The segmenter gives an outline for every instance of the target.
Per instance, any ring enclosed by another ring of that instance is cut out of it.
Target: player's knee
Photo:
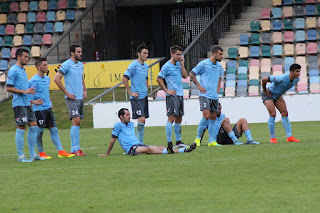
[[[138,120],[138,122],[143,123],[145,123],[145,117],[139,117]]]
[[[281,112],[281,116],[284,117],[288,117],[288,112],[286,110],[285,112]]]
[[[175,123],[181,123],[182,121],[182,117],[176,117],[175,119]]]
[[[270,117],[276,117],[276,111],[271,111],[273,112],[269,112]]]
[[[168,122],[173,123],[175,120],[176,119],[172,116],[169,116],[168,118]]]
[[[208,119],[206,120],[210,119],[210,114],[203,114],[203,118]]]
[[[221,122],[224,124],[230,124],[230,119],[228,118],[223,118],[225,119]]]
[[[241,118],[238,120],[242,123],[247,123],[247,120],[245,118]]]

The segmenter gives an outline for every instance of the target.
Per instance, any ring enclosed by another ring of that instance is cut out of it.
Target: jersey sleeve
[[[59,69],[59,73],[62,73],[60,74],[65,75],[69,70],[69,64],[67,62],[63,62],[65,63],[62,63]]]
[[[123,76],[123,77],[127,77],[125,78],[130,79],[134,74],[135,66],[132,62],[128,67]]]
[[[35,88],[36,90],[36,82],[32,79],[31,78],[28,82],[29,88]],[[29,95],[29,99],[31,100],[35,100],[36,99],[35,96],[36,95],[30,94]]]
[[[196,67],[193,68],[191,72],[195,74],[195,75],[199,75],[202,74],[203,70],[204,64],[205,63],[202,62],[198,63]]]
[[[167,68],[164,64],[164,67],[163,65],[158,75],[158,78],[162,79],[166,79],[165,78],[167,74]]]
[[[11,70],[10,69],[7,76],[7,80],[6,85],[9,86],[14,86],[15,80],[15,72]]]
[[[277,76],[270,76],[270,82],[281,82],[283,80],[284,76],[285,75],[279,75]]]
[[[120,126],[117,124],[115,124],[112,131],[112,137],[114,138],[118,138],[120,131]]]

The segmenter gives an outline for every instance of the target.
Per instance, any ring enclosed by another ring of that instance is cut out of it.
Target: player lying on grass
[[[193,143],[189,146],[185,148],[175,149],[171,150],[174,152],[170,152],[170,150],[163,146],[149,146],[142,143],[138,141],[137,137],[135,136],[135,132],[134,123],[130,121],[130,113],[128,109],[124,108],[119,110],[118,115],[121,121],[116,123],[113,128],[112,133],[111,139],[106,154],[99,154],[100,157],[108,157],[115,143],[117,138],[120,144],[120,145],[126,154],[134,156],[138,154],[171,154],[178,153],[189,152],[193,151],[196,147],[196,143]]]
[[[229,118],[225,117],[225,114],[221,113],[221,109],[222,109],[220,102],[219,105],[219,111],[217,115],[215,133],[215,138],[217,138],[217,143],[221,145],[228,145],[232,144],[237,145],[242,145],[243,143],[239,141],[239,139],[242,135],[243,132],[246,136],[247,140],[246,144],[261,144],[252,138],[250,129],[246,119],[241,117],[232,129]],[[206,129],[208,128],[208,124],[206,124],[206,128],[203,132],[201,136],[201,142]]]
[[[292,135],[291,129],[291,125],[288,117],[288,113],[285,101],[281,95],[294,86],[298,83],[300,79],[299,79],[301,67],[299,64],[292,64],[290,67],[290,71],[289,73],[276,76],[272,76],[266,77],[262,79],[262,85],[263,91],[261,95],[264,104],[269,112],[269,116],[268,125],[270,133],[270,143],[278,143],[275,134],[275,126],[276,108],[278,109],[282,117],[282,123],[286,133],[287,137],[287,142],[301,142]],[[267,86],[267,82],[272,82],[271,84]]]

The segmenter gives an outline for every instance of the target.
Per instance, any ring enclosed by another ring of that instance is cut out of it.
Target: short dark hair
[[[178,51],[182,51],[182,48],[181,47],[177,45],[172,45],[174,46],[170,47],[170,53],[174,54]]]
[[[120,118],[121,114],[123,116],[124,115],[126,110],[129,111],[127,108],[121,108],[118,113],[118,117]]]
[[[71,45],[70,48],[70,53],[73,52],[75,52],[75,49],[81,47],[80,45]]]
[[[36,67],[42,64],[43,61],[47,61],[46,58],[37,58],[35,61],[35,67]]]
[[[136,49],[137,54],[138,52],[141,53],[142,49],[146,49],[149,50],[147,46],[144,44],[140,44]]]
[[[18,56],[22,56],[24,52],[28,54],[29,54],[29,51],[28,50],[23,48],[19,48],[19,50],[18,48],[15,54],[16,60]]]
[[[301,69],[301,66],[298,64],[292,64],[290,67],[290,71],[295,71],[297,69]]]
[[[223,49],[221,47],[217,46],[213,48],[212,53],[217,53],[218,51],[222,51],[223,53]]]

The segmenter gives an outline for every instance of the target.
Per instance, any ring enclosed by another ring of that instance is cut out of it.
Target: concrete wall
[[[231,123],[235,123],[239,118],[244,117],[248,120],[249,123],[263,123],[267,122],[269,116],[267,111],[262,102],[261,97],[242,97],[238,98],[221,98],[220,101],[222,105],[222,112],[231,119]],[[320,107],[320,94],[310,94],[306,95],[283,96],[286,102],[289,114],[290,121],[316,121],[320,120],[319,105]],[[123,107],[128,108],[131,112],[131,107],[130,102],[110,102],[108,103],[98,103],[93,106],[93,116],[94,128],[112,128],[114,124],[119,121],[117,114],[118,110]],[[149,111],[150,117],[146,122],[146,126],[165,126],[167,119],[165,101],[163,100],[156,100],[152,101],[149,101]],[[200,111],[198,99],[188,99],[184,101],[185,107],[185,115],[182,124],[185,125],[198,125],[202,115]],[[281,116],[278,111],[276,121],[280,121]]]

